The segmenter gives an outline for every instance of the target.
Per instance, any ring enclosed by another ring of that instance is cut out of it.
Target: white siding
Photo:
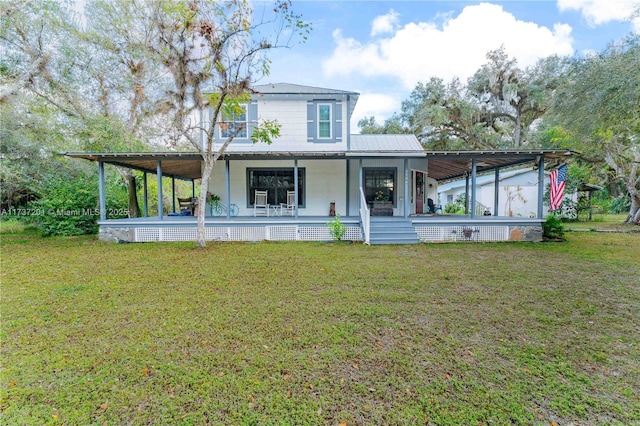
[[[307,102],[304,100],[288,100],[284,101],[268,100],[260,100],[258,103],[258,120],[277,120],[281,125],[281,135],[274,143],[279,145],[296,146],[307,141]]]
[[[328,216],[329,212],[330,202],[336,201],[336,212],[342,215],[346,215],[346,162],[341,160],[301,160],[298,164],[298,168],[305,168],[305,191],[306,195],[305,206],[299,209],[299,216]],[[247,205],[247,168],[260,168],[271,167],[294,168],[294,160],[271,161],[267,160],[257,160],[255,161],[230,161],[231,203],[239,205],[239,216],[253,216],[253,209]],[[209,185],[209,192],[219,195],[222,203],[227,204],[226,196],[225,163],[221,161],[215,165]]]

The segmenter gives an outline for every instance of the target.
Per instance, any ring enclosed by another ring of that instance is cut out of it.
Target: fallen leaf
[[[286,381],[290,380],[291,376],[292,375],[286,374],[285,374],[283,378]]]
[[[346,420],[341,421],[339,424],[338,422],[338,426],[347,426],[347,424],[348,424]]]
[[[218,377],[222,377],[226,374],[223,372],[218,372],[217,375]]]
[[[148,376],[150,375],[150,370],[148,368],[144,368],[141,372],[143,375]]]
[[[359,370],[359,365],[357,364],[353,364],[352,367],[357,370]]]
[[[252,395],[250,395],[249,398],[249,402],[251,403],[255,402],[255,397]]]
[[[11,385],[12,387],[17,385],[17,382],[15,381],[11,381],[10,383],[10,387]]]
[[[288,390],[287,395],[288,398],[291,398],[292,396],[292,391],[290,390]]]
[[[318,416],[321,416],[322,414],[322,409],[323,408],[319,407],[317,412]]]
[[[558,426],[558,424],[554,421],[552,421],[551,424],[551,426]]]
[[[102,411],[106,411],[108,408],[108,400],[107,400],[102,404],[101,403],[100,408]]]

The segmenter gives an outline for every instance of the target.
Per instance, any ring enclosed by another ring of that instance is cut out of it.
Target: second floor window
[[[330,139],[332,137],[331,126],[332,117],[331,104],[318,104],[318,138],[326,138]]]
[[[222,119],[219,123],[220,131],[220,136],[223,140],[234,134],[234,133],[239,126],[242,126],[242,128],[235,137],[240,138],[247,138],[247,128],[248,124],[247,119],[247,105],[241,105],[241,112],[237,112],[228,117],[227,113],[222,115]]]

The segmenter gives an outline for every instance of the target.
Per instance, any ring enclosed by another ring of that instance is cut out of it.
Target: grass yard
[[[307,243],[212,244],[200,251],[191,244],[105,244],[92,237],[42,239],[32,234],[20,232],[1,234],[2,360],[0,424],[116,425],[129,424],[293,424],[298,425],[447,424],[640,424],[640,238],[639,234],[570,233],[565,243],[425,244],[413,246],[377,246]]]

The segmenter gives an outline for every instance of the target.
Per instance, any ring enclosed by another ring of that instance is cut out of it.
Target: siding
[[[306,194],[305,207],[299,209],[299,216],[328,216],[330,202],[336,201],[336,211],[342,215],[346,215],[346,165],[344,160],[302,160],[298,162],[298,167],[305,168],[306,177],[305,188]],[[294,160],[271,161],[267,160],[257,160],[255,161],[230,161],[231,197],[231,203],[239,205],[239,216],[253,216],[253,208],[247,207],[247,195],[246,168],[274,167],[279,168],[294,168]],[[224,161],[220,161],[215,165],[209,184],[209,191],[220,196],[222,203],[228,204],[226,197],[225,168]]]

